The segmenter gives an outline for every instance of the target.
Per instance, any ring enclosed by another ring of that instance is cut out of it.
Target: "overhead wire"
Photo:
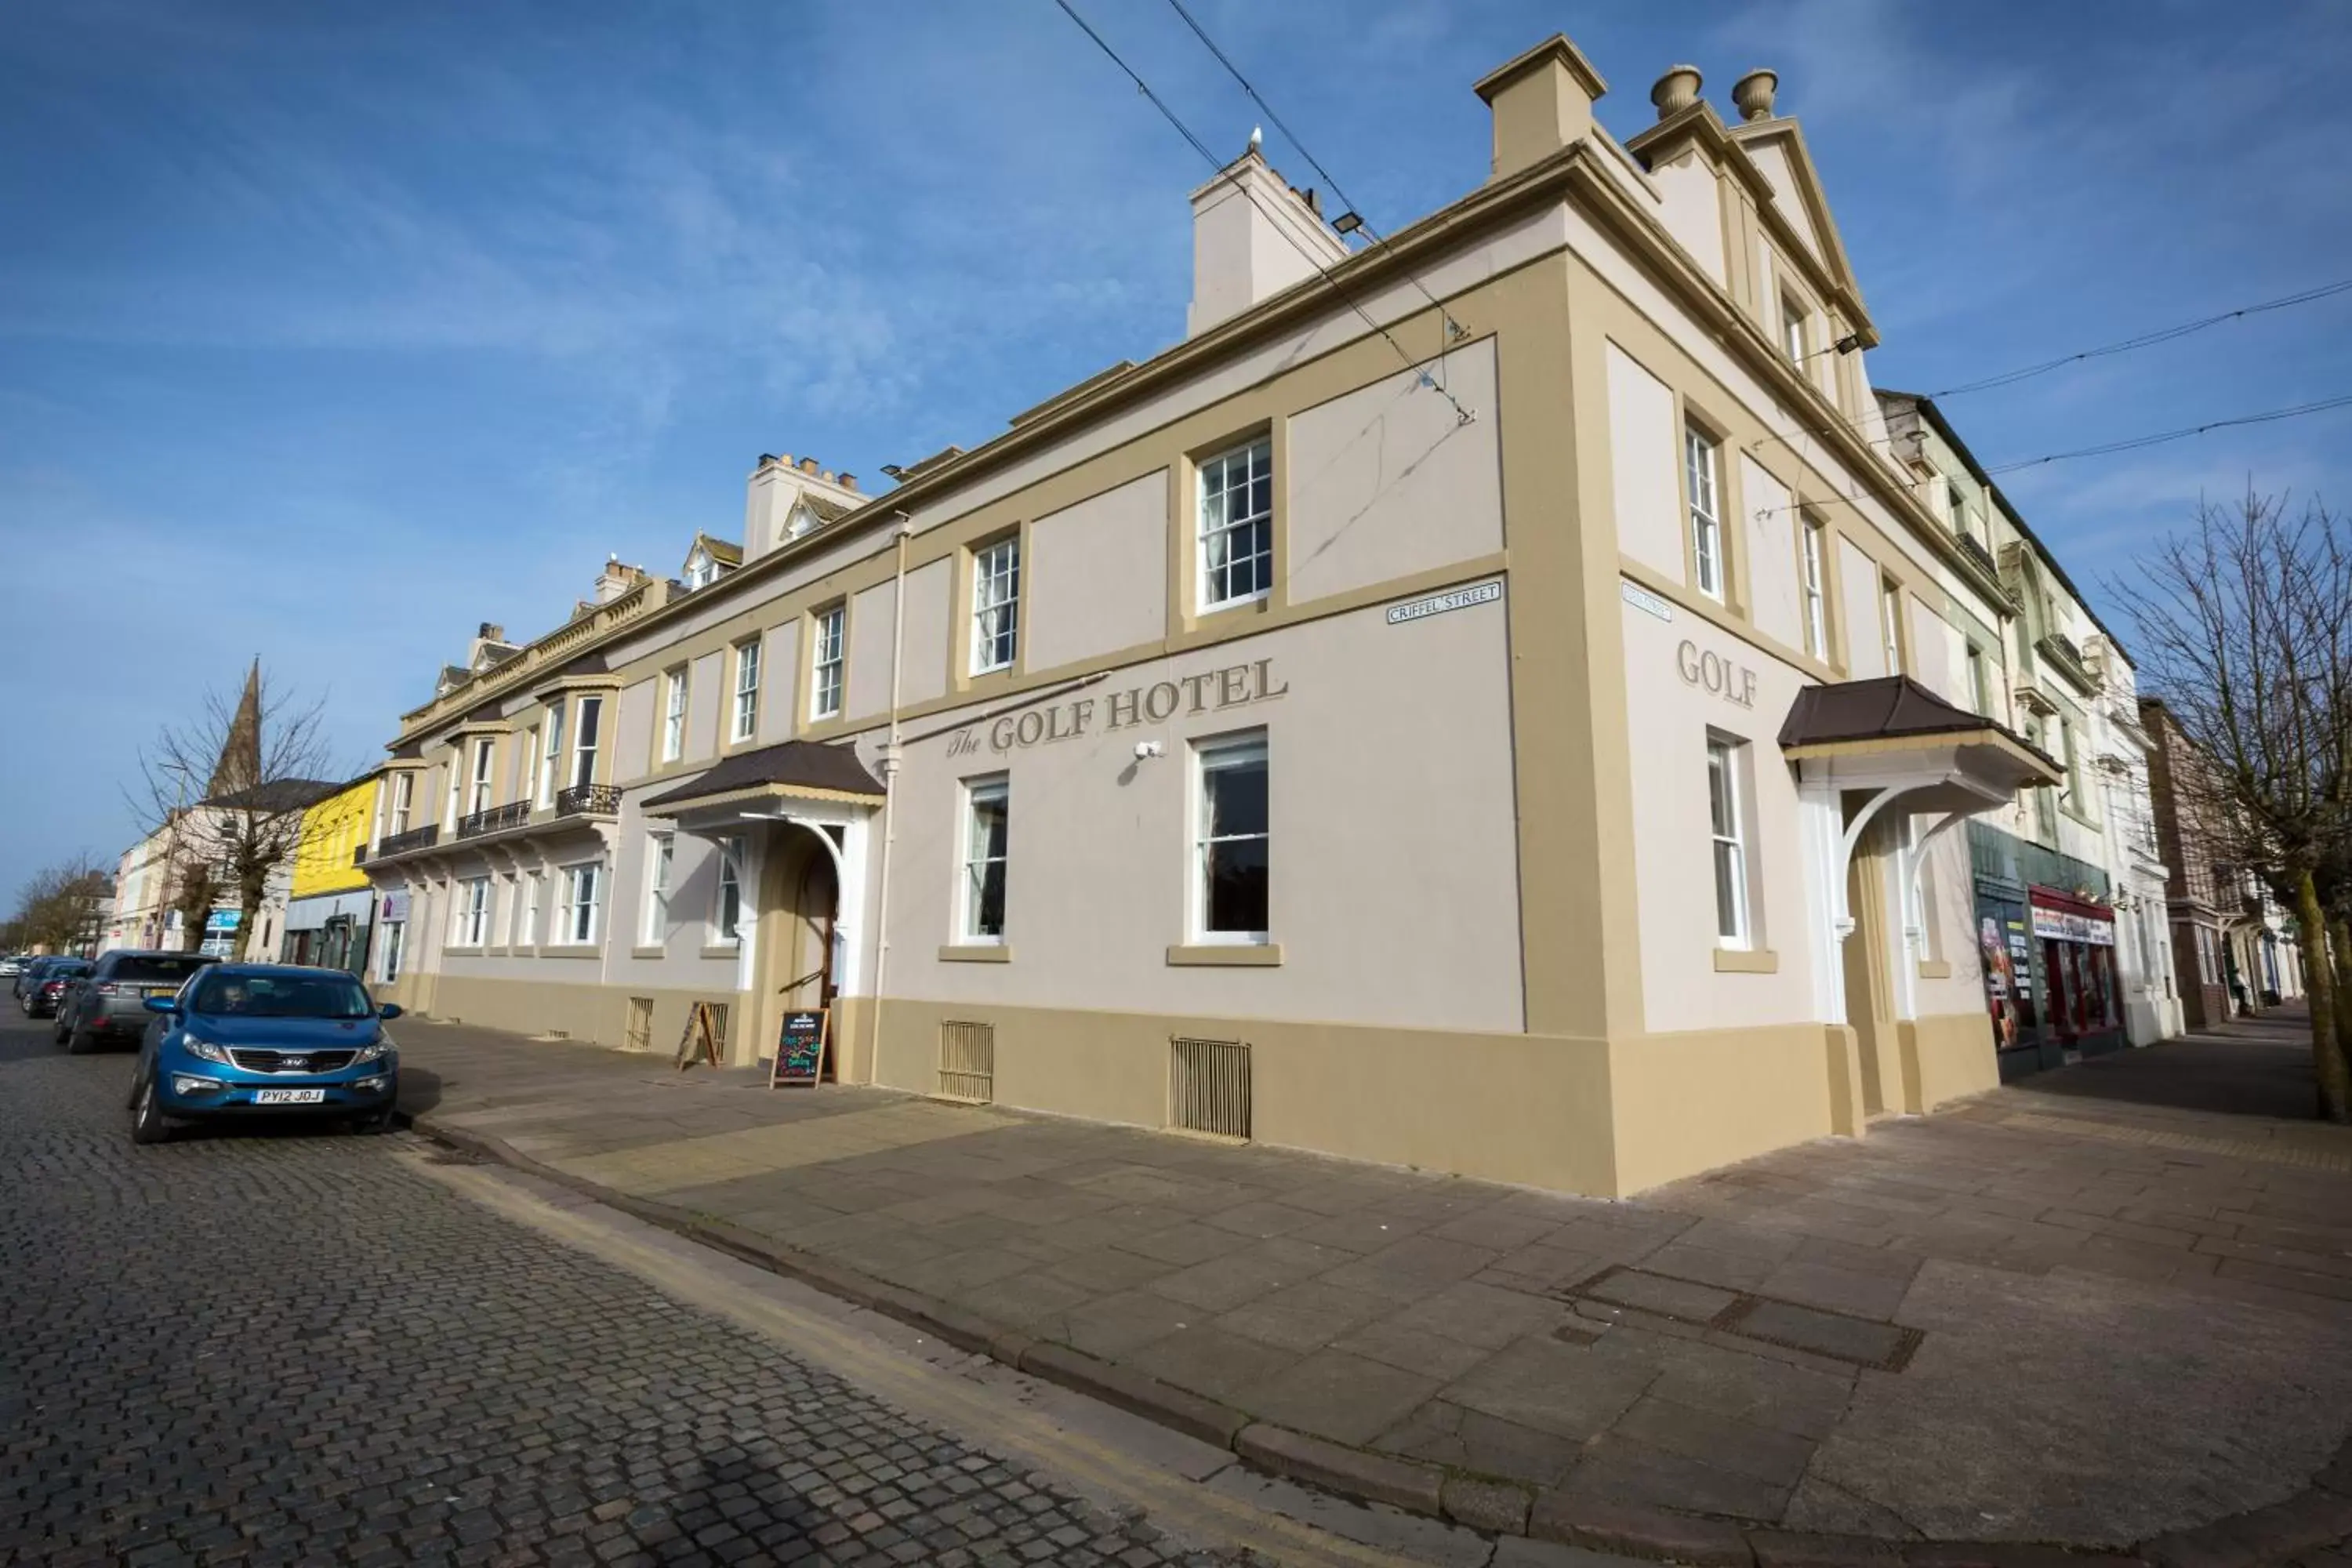
[[[1247,185],[1235,181],[1235,186],[1316,271],[1323,282],[1375,333],[1393,349],[1408,368],[1415,372],[1418,384],[1438,393],[1453,408],[1459,424],[1469,425],[1476,416],[1416,361],[1389,329],[1370,315],[1320,260],[1308,252]],[[1222,172],[1226,166],[1146,80],[1075,8],[1070,0],[1055,0],[1056,5],[1135,86],[1139,91],[1213,170]],[[1443,348],[1437,357],[1443,366]]]
[[[1316,157],[1181,0],[1168,0],[1172,8],[1272,124],[1285,137],[1339,200],[1344,212],[1354,214],[1360,228],[1375,247],[1388,242],[1342,188],[1336,176]],[[1452,339],[1465,336],[1466,332],[1416,275],[1412,279],[1423,297],[1437,308]]]
[[[2352,405],[2352,394],[2262,413],[2205,422],[2198,425],[1988,467],[1987,475],[2011,472],[2047,464],[2146,447],[2200,436],[2213,430],[2268,423],[2298,417]]]
[[[2352,278],[2273,300],[2217,313],[1932,393],[1928,396],[1943,399],[2011,384],[2078,363],[2126,353],[2176,340],[2229,321],[2304,304],[2352,290]]]

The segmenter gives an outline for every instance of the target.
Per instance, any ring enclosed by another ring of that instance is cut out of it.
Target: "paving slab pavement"
[[[1907,1541],[2036,1541],[2118,1547],[2299,1499],[2352,1432],[2352,1131],[2292,1117],[2309,1096],[2309,1063],[2291,1016],[2097,1059],[1994,1091],[1937,1117],[1877,1122],[1866,1138],[1810,1143],[1614,1203],[842,1086],[771,1090],[755,1071],[676,1070],[667,1059],[412,1020],[403,1022],[404,1106],[427,1128],[485,1139],[572,1180],[707,1220],[947,1308],[1011,1345],[1060,1345],[1258,1420],[1369,1453],[1509,1482],[1578,1504],[1660,1509],[1786,1529]]]

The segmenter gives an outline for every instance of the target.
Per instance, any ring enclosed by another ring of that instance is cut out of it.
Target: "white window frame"
[[[1801,370],[1806,364],[1809,311],[1800,300],[1784,291],[1780,297],[1782,348],[1791,363]]]
[[[543,751],[539,761],[539,777],[534,796],[537,806],[542,809],[551,807],[563,757],[566,703],[560,700],[550,707]]]
[[[463,776],[463,752],[456,748],[451,748],[444,765],[447,777],[442,827],[443,835],[454,835],[462,802]]]
[[[379,984],[392,984],[399,978],[404,953],[406,921],[391,921],[384,923],[383,940],[379,945],[378,961]]]
[[[1753,944],[1752,900],[1748,883],[1745,801],[1743,797],[1744,740],[1709,731],[1706,741],[1710,872],[1715,892],[1717,946],[1727,950],[1744,951]]]
[[[490,911],[489,879],[485,876],[465,879],[459,885],[459,898],[453,901],[452,946],[479,949],[487,943]]]
[[[674,835],[667,833],[648,834],[644,902],[641,916],[638,946],[656,948],[665,944],[668,930],[669,881],[674,861],[675,848]]]
[[[414,798],[416,775],[413,770],[403,769],[393,775],[393,795],[388,824],[387,837],[405,832],[410,828],[414,807]]]
[[[1801,584],[1803,599],[1803,632],[1808,654],[1825,662],[1830,658],[1827,628],[1824,543],[1827,531],[1825,523],[1801,518]]]
[[[1726,599],[1726,567],[1721,511],[1719,443],[1696,425],[1685,422],[1684,433],[1685,486],[1695,585],[1701,594],[1721,604]]]
[[[567,865],[560,868],[562,900],[558,907],[558,926],[549,945],[578,947],[595,943],[597,914],[603,897],[604,862],[593,859]]]
[[[958,931],[960,941],[971,944],[1002,944],[1005,940],[1003,925],[1009,923],[1010,774],[1000,773],[964,780]],[[979,929],[985,870],[991,864],[1002,867],[1006,907],[1002,913],[999,930],[991,933]],[[1005,841],[1003,852],[992,857],[982,853],[979,816],[982,805],[992,803],[1001,805],[1005,827]]]
[[[659,759],[662,763],[673,763],[682,759],[686,736],[689,671],[685,666],[665,672],[663,725]]]
[[[712,907],[709,924],[712,946],[740,946],[744,909],[741,872],[741,840],[732,835],[716,839]],[[735,916],[732,931],[728,927],[727,908],[730,889],[734,896]]]
[[[717,575],[717,563],[715,558],[698,547],[689,560],[685,584],[688,590],[698,589],[714,581]]]
[[[583,789],[593,785],[602,742],[602,697],[585,694],[577,700],[578,715],[574,724],[571,789]]]
[[[1902,612],[1902,587],[1894,579],[1881,575],[1882,631],[1887,675],[1906,674],[1902,654],[1901,619]]]
[[[1981,647],[1970,642],[1964,657],[1964,665],[1972,708],[1980,717],[1992,718],[1991,689],[1989,675],[1988,656]]]
[[[472,748],[472,766],[467,798],[467,815],[474,815],[487,810],[491,806],[494,782],[492,776],[496,743],[492,737],[483,736],[475,739]]]
[[[515,908],[511,923],[510,946],[519,948],[535,946],[538,939],[538,923],[542,872],[533,868],[518,876]]]
[[[845,604],[838,603],[816,612],[812,618],[810,718],[814,721],[837,718],[842,713],[845,682]]]
[[[974,550],[972,570],[972,636],[970,668],[974,675],[1012,668],[1017,654],[1019,610],[1020,537],[1013,533]]]
[[[1267,732],[1262,730],[1197,740],[1192,746],[1189,808],[1191,852],[1189,931],[1192,942],[1207,945],[1268,945],[1272,939],[1270,928],[1251,931],[1214,931],[1208,928],[1210,852],[1212,844],[1261,840],[1266,845],[1268,902],[1265,918],[1269,928],[1272,921],[1272,820],[1271,755]],[[1264,767],[1266,780],[1266,822],[1264,833],[1212,837],[1208,833],[1209,776],[1213,773],[1254,762]]]
[[[1274,569],[1273,470],[1270,437],[1260,437],[1200,462],[1196,477],[1197,542],[1196,546],[1197,606],[1202,613],[1265,600],[1270,595]],[[1238,557],[1233,553],[1235,535],[1263,528],[1263,544]],[[1215,594],[1216,555],[1223,555],[1224,595]],[[1266,499],[1263,510],[1252,500],[1259,479],[1265,480]],[[1238,592],[1234,585],[1246,563],[1250,586]],[[1239,496],[1239,510],[1229,500]]]
[[[730,744],[736,744],[751,740],[756,736],[762,657],[761,639],[755,636],[733,646],[734,679],[732,691]]]

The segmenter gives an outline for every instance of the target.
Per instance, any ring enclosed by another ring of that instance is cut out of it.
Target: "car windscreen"
[[[163,955],[121,957],[115,960],[110,976],[112,980],[140,984],[168,982],[177,984],[213,961],[200,955],[166,954]]]
[[[341,974],[269,974],[215,973],[197,982],[189,1005],[199,1015],[353,1020],[372,1016],[375,1007],[355,979]]]

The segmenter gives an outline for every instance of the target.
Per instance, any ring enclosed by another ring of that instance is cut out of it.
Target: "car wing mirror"
[[[175,1015],[179,1010],[176,996],[151,996],[144,999],[143,1005],[146,1010],[152,1013],[166,1016]]]
[[[378,1016],[387,1021],[398,1018],[403,1015],[404,1010],[398,1004],[387,1003],[381,1005],[378,1010]]]

